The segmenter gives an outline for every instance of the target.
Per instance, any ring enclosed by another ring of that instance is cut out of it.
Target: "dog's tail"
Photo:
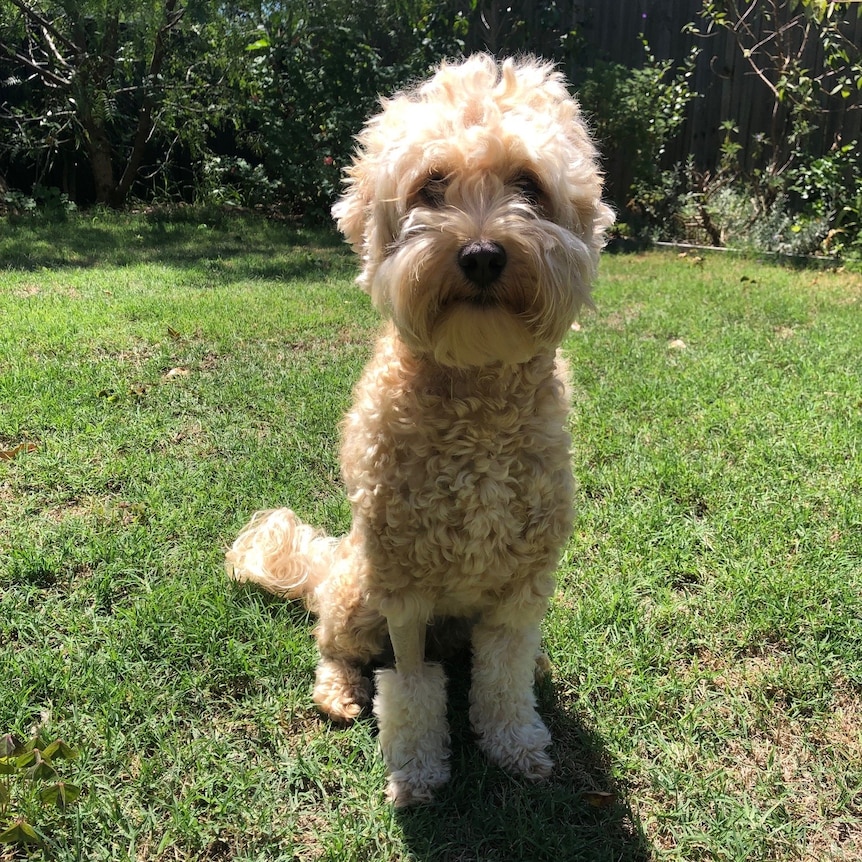
[[[325,536],[322,532],[302,523],[290,509],[282,508],[257,512],[239,534],[225,558],[225,565],[228,576],[240,582],[253,582],[269,592],[291,599],[302,598],[309,609],[313,611],[314,590],[329,574],[339,540]]]

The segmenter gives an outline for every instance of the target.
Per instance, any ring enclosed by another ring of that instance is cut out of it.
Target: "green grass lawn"
[[[782,268],[725,256],[605,256],[596,294],[597,312],[586,314],[563,346],[573,370],[573,465],[580,486],[578,519],[559,571],[560,587],[544,630],[554,676],[540,691],[541,708],[554,734],[555,776],[535,787],[488,765],[473,745],[464,713],[467,680],[462,666],[450,667],[454,777],[432,806],[396,813],[383,802],[384,773],[371,718],[343,730],[318,717],[309,700],[316,656],[305,611],[225,580],[222,551],[256,508],[290,504],[306,519],[339,534],[349,526],[337,466],[338,425],[379,321],[354,283],[355,263],[336,235],[251,219],[94,215],[59,224],[0,222],[0,733],[63,739],[81,755],[56,764],[61,777],[84,788],[79,801],[61,812],[36,799],[35,783],[0,775],[11,792],[0,826],[24,816],[42,833],[47,849],[9,845],[0,859],[116,860],[555,860],[858,860],[862,851],[862,276]]]

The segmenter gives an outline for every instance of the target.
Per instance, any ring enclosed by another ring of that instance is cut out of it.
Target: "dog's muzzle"
[[[505,249],[499,243],[488,240],[477,240],[462,246],[458,253],[457,259],[458,265],[465,277],[472,283],[483,290],[487,288],[500,278],[507,263],[507,255]]]

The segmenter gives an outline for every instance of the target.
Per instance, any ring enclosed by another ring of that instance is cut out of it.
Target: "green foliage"
[[[0,0],[0,71],[8,96],[0,109],[0,177],[27,174],[33,181],[2,192],[8,212],[38,211],[45,219],[63,219],[77,202],[122,205],[130,199],[266,209],[326,222],[359,128],[384,95],[425,74],[439,59],[481,49],[501,56],[534,51],[553,60],[576,81],[580,99],[599,140],[607,182],[606,192],[634,235],[720,244],[756,243],[760,248],[862,255],[862,197],[859,143],[840,139],[840,126],[823,122],[829,110],[862,110],[862,53],[847,37],[844,22],[860,4],[817,0],[709,0],[687,30],[704,38],[723,31],[773,99],[772,126],[742,142],[733,117],[726,121],[719,165],[669,164],[667,150],[690,110],[697,49],[683,59],[658,61],[645,43],[645,60],[637,69],[593,57],[587,33],[573,28],[574,6],[567,0],[547,0],[521,5],[488,0],[278,0],[272,3],[244,0],[226,5],[206,0],[154,0],[125,6],[100,0]],[[835,138],[823,145],[824,130],[835,127]]]
[[[122,206],[140,178],[146,153],[160,152],[169,159],[178,143],[193,154],[205,139],[209,126],[231,111],[220,94],[235,52],[227,51],[229,25],[207,0],[194,0],[181,7],[176,0],[153,0],[133,4],[103,3],[96,0],[36,3],[31,0],[0,0],[0,57],[13,71],[10,98],[3,104],[0,138],[0,163],[34,171],[37,184],[44,184],[61,162],[67,166],[85,156],[91,175],[89,182],[97,203]],[[159,172],[159,164],[147,168],[150,179]],[[210,19],[219,23],[208,26],[200,22]]]
[[[243,157],[217,156],[209,152],[203,152],[201,164],[201,174],[197,184],[197,197],[201,203],[229,207],[241,206],[254,208],[271,206],[273,202],[279,199],[282,189],[280,182],[269,175],[263,163],[252,165]]]
[[[496,56],[511,56],[525,53],[536,54],[558,62],[565,70],[582,69],[589,48],[581,33],[571,28],[573,4],[564,0],[536,0],[530,3],[513,4],[499,0],[467,0],[460,4],[467,25],[466,50],[470,52],[481,50],[489,51]]]
[[[858,2],[843,0],[705,0],[699,14],[708,26],[722,28],[730,32],[752,70],[772,93],[777,103],[786,107],[791,118],[790,133],[805,135],[805,126],[827,110],[830,102],[857,104],[862,85],[862,51],[843,31],[841,22],[861,13]],[[779,147],[779,141],[775,140],[772,145]],[[813,61],[819,59],[817,68]]]
[[[760,210],[750,194],[743,189],[728,187],[721,190],[710,199],[707,209],[712,220],[721,230],[724,244],[739,248],[796,256],[814,255],[823,251],[823,243],[829,230],[829,222],[825,217],[800,212],[793,207],[787,197],[780,195],[764,210]]]
[[[261,161],[273,190],[290,211],[326,220],[340,185],[341,169],[350,161],[354,137],[369,114],[375,109],[379,96],[420,75],[441,56],[459,51],[465,21],[455,7],[427,2],[397,3],[386,0],[366,0],[353,4],[294,2],[269,12],[249,35],[245,49],[250,61],[242,84],[246,94],[245,123],[238,137]]]
[[[856,144],[847,145],[818,159],[801,160],[778,176],[761,169],[745,173],[738,162],[742,147],[735,138],[738,130],[728,121],[719,169],[712,175],[698,171],[690,160],[673,174],[673,180],[660,197],[669,215],[664,221],[654,223],[655,238],[732,247],[796,256],[813,255],[838,255],[850,260],[862,257],[862,192]]]
[[[690,85],[697,52],[693,50],[678,69],[672,61],[657,61],[645,41],[646,62],[639,68],[631,69],[616,63],[598,62],[586,71],[585,79],[579,89],[579,100],[591,121],[610,180],[609,195],[620,207],[629,207],[651,221],[663,218],[662,206],[667,199],[667,187],[673,176],[662,169],[662,159],[667,145],[684,122],[688,106],[696,96]]]
[[[0,825],[12,814],[13,820],[0,827],[0,844],[28,844],[43,845],[46,841],[29,820],[30,812],[37,812],[44,807],[52,807],[65,812],[81,796],[81,788],[77,785],[63,780],[55,763],[64,760],[76,760],[79,753],[60,739],[49,741],[38,735],[23,743],[9,733],[0,738]]]
[[[44,187],[38,184],[32,189],[32,196],[13,190],[0,194],[0,211],[5,211],[11,214],[37,214],[47,221],[62,221],[77,211],[77,206],[67,195],[54,187]]]
[[[356,40],[348,27],[328,22],[273,16],[268,23],[272,35],[256,40],[250,47],[256,54],[250,77],[252,96],[248,110],[250,144],[261,156],[268,175],[277,181],[281,197],[292,211],[325,218],[340,183],[340,168],[347,162],[352,145],[352,139],[381,91],[385,72],[375,51],[364,39]]]
[[[547,0],[520,9],[486,0],[435,2],[428,0],[286,0],[273,4],[237,3],[226,9],[198,0],[171,14],[172,0],[121,10],[89,0],[46,6],[44,12],[69,75],[56,83],[49,80],[51,47],[34,24],[36,9],[29,0],[0,0],[10,12],[0,35],[9,55],[29,30],[35,33],[29,81],[14,91],[7,129],[0,141],[8,160],[31,164],[41,179],[55,172],[72,151],[87,152],[99,200],[121,204],[130,188],[142,196],[169,199],[182,195],[204,203],[282,207],[295,214],[325,219],[340,185],[341,170],[350,160],[355,135],[381,96],[425,74],[440,58],[487,47],[500,54],[540,52],[572,70],[584,57],[584,41],[570,26],[565,3]],[[601,134],[618,154],[635,152],[633,170],[625,165],[618,200],[635,184],[644,189],[654,182],[656,159],[679,124],[689,94],[684,78],[649,56],[647,66],[630,74],[623,67],[597,64],[585,99]],[[179,156],[193,164],[192,176],[184,181],[175,164]],[[140,162],[142,129],[150,162]],[[158,45],[161,54],[156,75],[151,60]],[[150,111],[152,126],[141,126],[142,111]]]
[[[15,215],[34,212],[37,207],[36,200],[31,196],[23,192],[15,190],[8,190],[0,195],[0,205],[4,213],[10,213]]]
[[[855,257],[862,257],[862,163],[858,141],[843,146],[823,157],[798,165],[787,175],[787,191],[796,198],[798,208],[804,215],[824,221],[826,228],[821,243],[822,250],[838,254],[845,254]]]

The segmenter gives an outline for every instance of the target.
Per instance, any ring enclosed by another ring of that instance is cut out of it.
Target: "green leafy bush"
[[[714,170],[695,170],[690,163],[680,175],[675,218],[656,222],[660,238],[699,241],[798,255],[820,253],[862,257],[862,189],[858,141],[847,141],[841,125],[826,122],[831,111],[839,108],[847,112],[859,109],[860,49],[849,37],[848,25],[856,13],[851,3],[796,3],[785,0],[767,0],[755,9],[753,4],[704,3],[699,15],[708,25],[700,34],[692,24],[692,32],[705,38],[723,29],[772,100],[770,128],[742,139],[732,117],[723,123],[724,137],[719,160]]]
[[[862,182],[859,178],[855,144],[821,158],[800,162],[779,176],[756,171],[745,174],[735,163],[738,147],[729,137],[724,146],[722,161],[714,175],[697,171],[690,160],[676,176],[678,184],[668,194],[675,193],[676,207],[672,218],[656,224],[655,234],[658,239],[725,246],[791,255],[839,255],[849,258],[862,257]]]
[[[400,15],[398,5],[378,0],[366,0],[352,5],[307,3],[272,12],[250,37],[246,48],[251,57],[250,72],[244,83],[247,93],[247,112],[240,141],[262,164],[262,172],[245,171],[245,191],[265,192],[271,200],[280,199],[289,211],[325,221],[340,187],[342,169],[350,161],[355,136],[381,96],[427,71],[440,57],[460,52],[465,22],[453,5],[415,2],[410,15]],[[216,195],[239,191],[229,175],[215,191]],[[214,193],[211,185],[207,192],[211,201]]]
[[[793,196],[800,211],[811,219],[823,222],[825,227],[821,245],[823,251],[858,257],[862,256],[862,164],[860,158],[858,141],[841,146],[829,154],[805,164],[797,165],[789,174],[787,184],[788,193]]]

